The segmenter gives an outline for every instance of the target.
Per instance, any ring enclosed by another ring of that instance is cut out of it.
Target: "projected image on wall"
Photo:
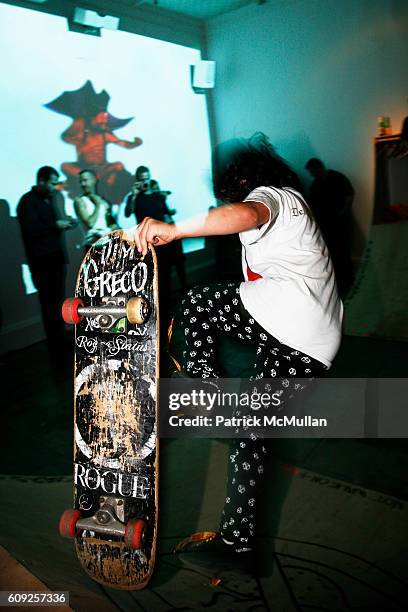
[[[121,162],[108,162],[107,157],[107,148],[110,143],[128,149],[133,149],[142,144],[142,140],[136,136],[132,141],[120,139],[114,132],[129,123],[134,118],[120,119],[116,118],[107,111],[110,97],[106,90],[96,93],[91,82],[87,81],[80,89],[73,91],[65,91],[54,100],[44,106],[51,110],[71,118],[72,122],[67,129],[60,135],[63,141],[75,147],[76,160],[61,163],[61,169],[67,178],[64,186],[70,197],[76,197],[80,192],[78,180],[79,173],[85,169],[93,169],[99,180],[99,188],[109,202],[113,204],[120,204],[130,189],[133,182],[132,175]]]
[[[3,64],[0,77],[3,94],[1,102],[2,116],[8,119],[3,124],[5,146],[0,151],[2,174],[2,196],[9,204],[12,218],[21,195],[34,185],[37,168],[49,164],[59,170],[66,214],[74,216],[73,200],[80,191],[78,173],[85,168],[92,169],[99,178],[98,192],[112,204],[121,228],[135,224],[135,217],[124,217],[125,199],[131,188],[135,170],[140,165],[147,166],[162,190],[168,192],[168,207],[176,210],[175,221],[207,211],[214,201],[211,189],[210,162],[210,143],[205,96],[194,94],[190,82],[190,66],[201,58],[198,50],[120,31],[102,31],[100,38],[69,31],[65,18],[12,6],[0,5],[0,48],[2,57],[9,58]],[[185,252],[203,247],[203,239],[184,243]]]

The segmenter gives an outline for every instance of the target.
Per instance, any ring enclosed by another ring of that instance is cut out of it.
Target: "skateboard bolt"
[[[104,524],[108,523],[109,522],[111,518],[108,512],[101,510],[99,510],[96,514],[96,518],[99,523]]]
[[[99,318],[99,323],[101,327],[105,327],[109,325],[111,321],[111,319],[109,316],[105,315],[101,315]]]

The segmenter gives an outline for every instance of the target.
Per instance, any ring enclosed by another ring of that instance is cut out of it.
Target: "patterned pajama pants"
[[[305,354],[282,344],[262,328],[243,307],[239,292],[239,283],[218,283],[194,288],[187,293],[182,303],[181,325],[185,335],[185,349],[183,353],[183,366],[187,374],[193,377],[210,378],[219,378],[221,370],[217,361],[216,346],[217,337],[224,334],[257,347],[256,357],[252,379],[278,378],[272,392],[281,392],[282,403],[306,387],[303,380],[301,385],[296,378],[311,379],[322,374],[327,368],[322,364]],[[252,433],[246,439],[233,439],[230,448],[227,493],[219,530],[226,541],[233,543],[237,552],[251,549],[255,532],[257,493],[262,482],[267,448],[263,439],[258,434]]]

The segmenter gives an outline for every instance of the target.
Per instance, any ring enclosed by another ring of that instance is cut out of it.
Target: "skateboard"
[[[85,571],[96,581],[106,586],[130,590],[143,588],[151,577],[155,560],[157,533],[158,485],[157,394],[159,341],[157,270],[156,254],[151,246],[145,258],[140,256],[134,244],[124,240],[122,231],[115,231],[98,240],[87,253],[78,273],[75,297],[65,300],[62,309],[64,321],[75,325],[74,426],[74,506],[62,514],[59,525],[60,534],[75,541],[76,554]]]

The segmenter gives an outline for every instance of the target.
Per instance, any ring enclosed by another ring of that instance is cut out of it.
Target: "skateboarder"
[[[320,377],[330,366],[340,344],[343,308],[337,292],[333,269],[327,249],[307,203],[292,186],[293,173],[285,162],[277,156],[264,134],[256,134],[249,141],[233,140],[218,146],[213,155],[214,195],[225,204],[211,210],[203,217],[172,225],[147,218],[132,231],[139,251],[146,254],[148,242],[158,246],[180,238],[238,233],[241,241],[244,281],[240,283],[221,283],[192,288],[183,300],[181,325],[184,331],[183,367],[188,376],[207,378],[220,377],[220,370],[215,349],[217,335],[224,333],[256,346],[257,352],[253,378],[276,378],[278,385],[289,378],[296,388],[294,379]],[[217,536],[194,545],[198,551],[223,553],[217,560],[251,557],[254,542],[257,493],[264,475],[264,461],[267,451],[266,442],[252,433],[248,439],[234,439],[231,444],[226,498]]]

